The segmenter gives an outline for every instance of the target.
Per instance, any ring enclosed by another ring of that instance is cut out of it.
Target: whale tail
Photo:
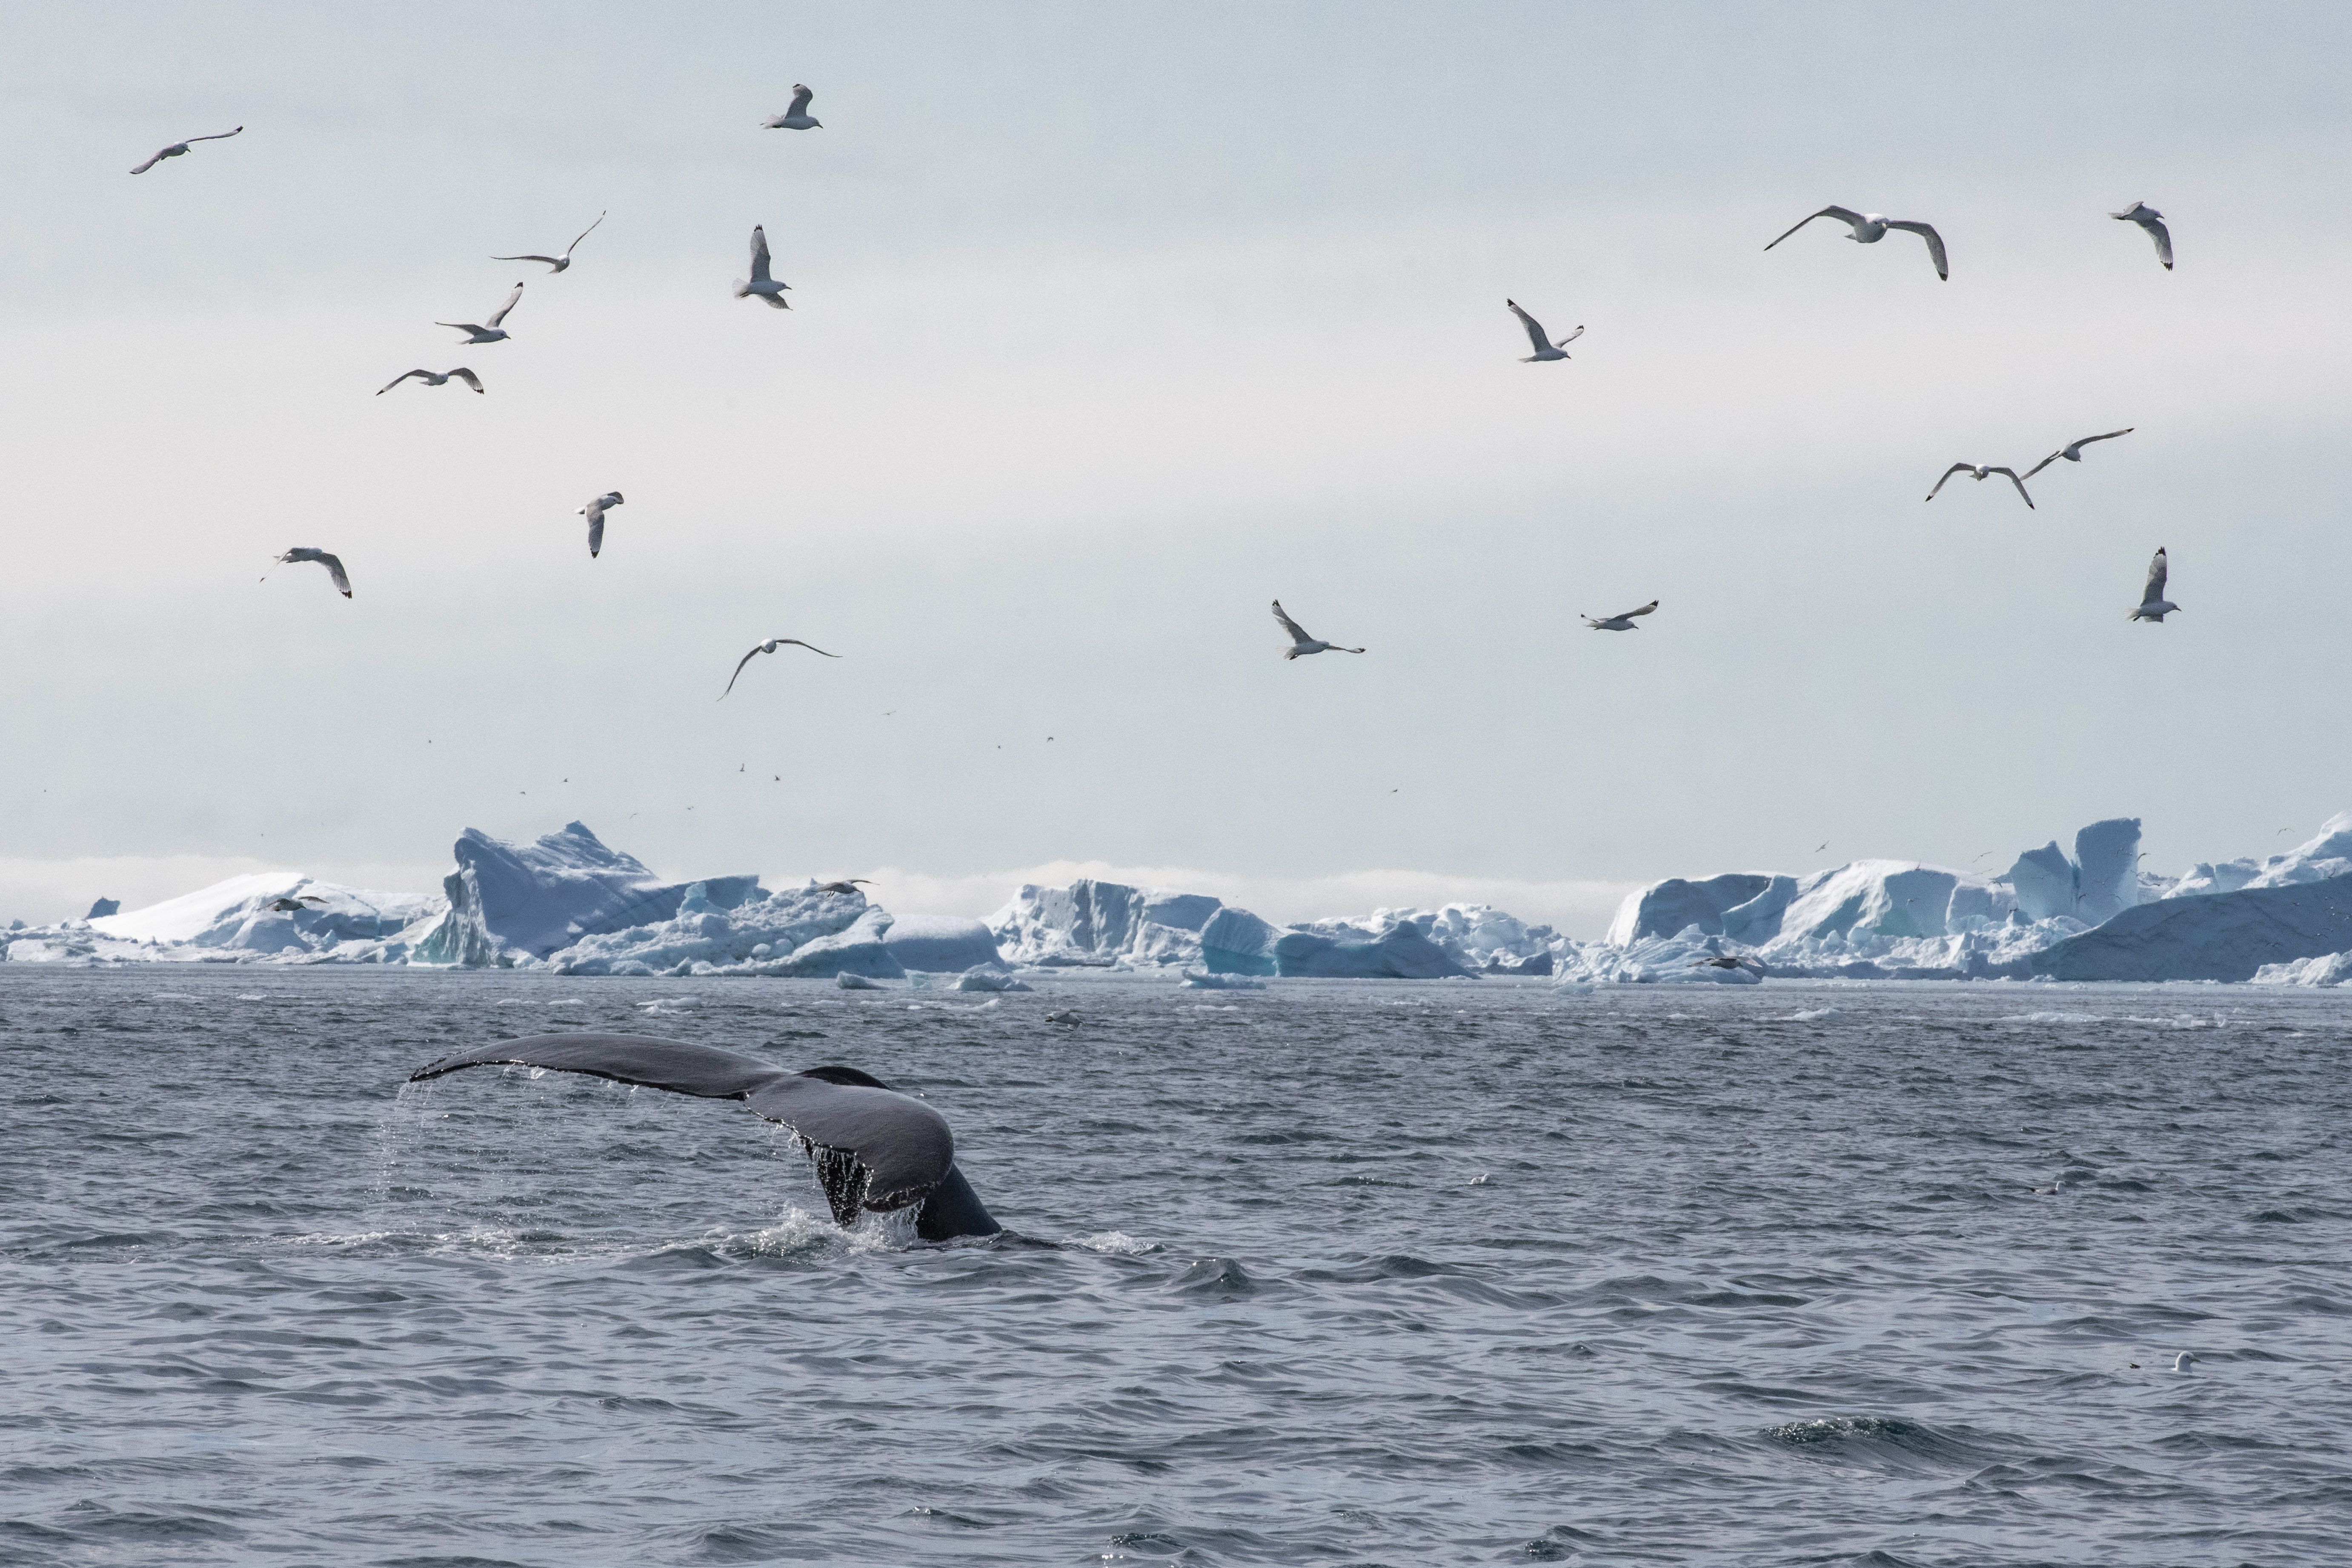
[[[756,1058],[698,1044],[631,1036],[585,1033],[501,1041],[436,1060],[410,1075],[417,1082],[481,1065],[516,1065],[581,1073],[701,1098],[740,1100],[762,1118],[786,1125],[812,1160],[835,1220],[846,1227],[867,1209],[882,1212],[917,1206],[917,1235],[927,1241],[992,1235],[1002,1230],[954,1164],[952,1134],[937,1110],[855,1068],[832,1065],[794,1073]]]

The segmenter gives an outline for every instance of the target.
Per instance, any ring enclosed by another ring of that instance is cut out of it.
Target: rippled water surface
[[[1000,1000],[781,983],[299,972],[51,972],[0,965],[7,1131],[0,1145],[0,1560],[15,1563],[1333,1564],[1479,1563],[2352,1563],[2352,995],[2214,987],[1785,986],[1564,994],[1526,984],[1299,984],[1228,994],[1083,977]],[[572,1027],[618,1029],[721,1044],[797,1067],[845,1062],[925,1095],[950,1118],[971,1183],[1015,1235],[934,1247],[873,1216],[842,1234],[788,1138],[740,1108],[562,1075],[488,1068],[403,1089],[414,1066],[491,1038]]]

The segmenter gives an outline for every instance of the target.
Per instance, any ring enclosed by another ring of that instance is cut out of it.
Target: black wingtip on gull
[[[917,1209],[917,1236],[929,1241],[996,1235],[1003,1230],[955,1165],[953,1138],[945,1119],[932,1107],[855,1068],[830,1064],[794,1073],[753,1057],[698,1044],[623,1035],[582,1033],[508,1040],[436,1059],[409,1075],[411,1082],[426,1081],[477,1066],[516,1065],[577,1073],[701,1098],[740,1100],[761,1117],[788,1127],[812,1161],[837,1224],[851,1226],[862,1212]]]

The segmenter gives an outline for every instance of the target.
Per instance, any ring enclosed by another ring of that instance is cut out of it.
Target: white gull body
[[[1849,225],[1853,231],[1847,237],[1865,245],[1881,240],[1889,230],[1901,230],[1920,235],[1925,240],[1939,279],[1948,280],[1948,257],[1944,244],[1934,226],[1920,221],[1889,219],[1876,214],[1861,213],[1832,205],[1801,220],[1765,247],[1768,251],[1818,217],[1832,217]]]
[[[1287,660],[1328,651],[1344,651],[1360,655],[1366,650],[1361,647],[1346,647],[1329,641],[1315,638],[1288,616],[1277,600],[1273,601],[1272,613],[1292,638],[1292,646],[1285,651],[1283,657]]]

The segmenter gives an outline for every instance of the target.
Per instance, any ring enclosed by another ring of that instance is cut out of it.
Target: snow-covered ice
[[[1203,894],[1086,879],[1063,889],[1025,885],[991,919],[895,915],[860,896],[805,885],[772,892],[751,874],[667,881],[577,822],[521,846],[466,830],[439,897],[338,887],[288,870],[237,878],[142,909],[0,933],[0,960],[89,964],[138,962],[363,963],[541,969],[569,973],[828,977],[849,988],[900,978],[921,989],[1013,990],[1011,966],[1090,967],[1182,974],[1203,985],[1276,976],[1433,978],[1552,973],[1559,984],[1756,984],[1758,975],[1864,978],[2257,979],[2268,984],[2340,984],[2352,946],[2352,812],[2286,854],[2200,865],[2177,879],[2139,871],[2139,820],[2110,817],[2076,832],[2071,857],[2054,838],[1995,876],[1906,860],[1866,859],[1799,877],[1758,870],[1652,882],[1626,898],[1603,942],[1581,942],[1477,903],[1280,925]]]
[[[2263,964],[2252,976],[2252,984],[2263,984],[2331,987],[2352,983],[2352,950],[2283,963]]]

